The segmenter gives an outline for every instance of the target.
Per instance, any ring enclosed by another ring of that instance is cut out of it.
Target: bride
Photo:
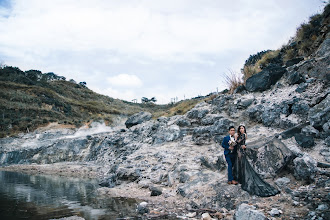
[[[246,146],[245,142],[247,137],[246,129],[244,125],[240,125],[237,130],[237,132],[235,135],[235,139],[237,144],[235,147],[237,151],[237,158],[234,165],[234,170],[237,172],[234,172],[235,176],[234,178],[241,184],[242,189],[252,194],[264,197],[271,196],[275,195],[279,193],[279,191],[268,183],[263,180],[255,171],[248,161],[246,154]]]

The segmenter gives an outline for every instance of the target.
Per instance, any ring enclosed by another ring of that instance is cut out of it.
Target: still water
[[[0,220],[23,219],[51,219],[67,217],[75,215],[85,218],[86,220],[93,219],[140,219],[135,211],[136,207],[137,201],[131,199],[115,198],[98,198],[96,190],[99,187],[96,181],[54,176],[30,175],[16,172],[0,171]]]

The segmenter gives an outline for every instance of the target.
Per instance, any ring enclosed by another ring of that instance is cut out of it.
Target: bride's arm
[[[245,138],[244,139],[242,147],[244,149],[246,149],[246,144],[245,143],[247,138],[247,134],[245,132],[244,134]]]

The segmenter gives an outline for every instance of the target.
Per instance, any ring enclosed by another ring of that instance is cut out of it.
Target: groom
[[[238,182],[233,179],[233,166],[235,162],[237,156],[237,152],[234,150],[234,146],[230,146],[229,143],[230,140],[234,141],[234,138],[235,130],[234,126],[230,126],[228,130],[229,131],[229,135],[223,138],[222,146],[225,150],[224,151],[225,158],[228,165],[228,184],[238,184]]]

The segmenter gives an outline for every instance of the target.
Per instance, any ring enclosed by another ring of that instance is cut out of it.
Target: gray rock
[[[139,112],[141,113],[137,113],[129,117],[125,123],[126,127],[129,128],[138,124],[140,124],[146,121],[148,121],[152,119],[152,114],[148,112]]]
[[[301,157],[298,157],[293,160],[294,164],[294,176],[299,180],[314,181],[315,175],[318,170],[317,166],[317,162],[311,157],[307,154],[305,154]]]
[[[158,118],[157,117],[157,121],[163,123],[167,123],[169,120],[169,118],[164,116],[162,116]]]
[[[263,122],[262,121],[262,117],[263,109],[264,109],[263,105],[259,104],[260,105],[256,105],[248,108],[245,112],[245,113],[249,118],[251,121],[255,121],[259,123]]]
[[[279,125],[280,125],[280,116],[281,110],[278,106],[274,105],[275,106],[265,107],[263,112],[261,116],[262,120],[262,122],[265,126],[270,127],[275,127]]]
[[[245,220],[249,219],[258,220],[265,220],[266,218],[264,214],[260,211],[256,210],[255,206],[253,206],[243,203],[244,204],[239,205],[235,213],[235,219],[238,220]]]
[[[327,97],[318,104],[314,106],[314,107],[310,109],[308,115],[308,119],[313,127],[317,129],[323,128],[322,127],[323,125],[330,120],[330,97],[328,94]]]
[[[239,102],[237,104],[237,109],[245,109],[251,105],[254,101],[256,99],[252,98],[251,99],[247,99],[239,100]]]
[[[308,136],[317,137],[319,136],[319,131],[312,126],[310,125],[307,126],[301,129],[301,133]]]
[[[154,144],[161,144],[161,143],[174,141],[182,137],[182,134],[179,126],[177,125],[173,125],[169,126],[163,126],[159,127],[155,133],[155,134],[152,135]]]
[[[295,134],[294,136],[296,141],[301,147],[306,148],[310,148],[314,146],[315,145],[314,140],[315,139],[311,136],[308,136],[304,134]]]
[[[288,67],[299,63],[300,62],[304,60],[304,58],[302,57],[298,57],[287,61],[285,64],[286,67]]]
[[[209,114],[207,115],[201,120],[201,124],[204,125],[211,125],[213,124],[218,120],[224,117],[222,115],[214,114]]]
[[[326,38],[319,47],[317,51],[316,52],[316,56],[321,57],[329,57],[330,53],[330,38]]]
[[[181,172],[179,176],[179,182],[181,183],[185,183],[185,182],[189,181],[190,177],[187,173],[183,172]]]
[[[264,91],[270,88],[270,86],[275,84],[283,75],[285,72],[286,74],[286,69],[278,65],[271,64],[265,68],[260,72],[251,76],[251,77],[246,80],[246,89],[250,92]]]
[[[149,188],[150,192],[151,190],[151,196],[158,196],[162,194],[162,189],[161,189],[157,187],[152,186],[150,187]]]
[[[318,206],[316,210],[323,211],[329,210],[328,209],[328,205],[326,204],[322,204],[318,205]]]
[[[325,124],[323,124],[322,128],[325,134],[328,135],[330,134],[330,121],[326,122]]]
[[[225,169],[226,167],[226,163],[223,158],[224,157],[220,156],[216,157],[216,161],[214,162],[210,161],[210,159],[209,159],[204,156],[200,156],[199,158],[201,162],[201,164],[207,168],[208,168],[215,171],[215,170],[219,170],[220,171]]]
[[[288,77],[288,81],[289,85],[298,84],[305,82],[306,82],[305,78],[299,73],[295,71],[296,72],[291,73]]]
[[[294,156],[293,152],[282,142],[277,138],[274,138],[270,140],[264,139],[266,140],[260,140],[253,142],[247,144],[247,152],[248,157],[252,159],[252,163],[258,173],[262,174],[266,177],[274,177],[281,170],[289,164],[292,160]]]
[[[176,123],[178,126],[182,127],[186,127],[191,126],[191,122],[185,118],[181,118],[177,120]]]
[[[309,109],[310,109],[308,103],[305,101],[303,101],[299,99],[295,99],[293,100],[294,104],[292,106],[292,113],[302,116],[307,116]]]
[[[241,93],[245,91],[246,89],[244,85],[239,85],[234,91],[233,93],[236,94],[237,93]]]
[[[330,144],[330,136],[328,136],[325,140],[325,143],[329,148]]]
[[[187,117],[191,119],[201,119],[206,116],[207,113],[209,113],[209,110],[205,108],[194,108],[188,112],[187,113]]]
[[[270,212],[268,213],[272,216],[275,217],[276,216],[280,216],[282,213],[282,211],[276,208],[272,208]]]
[[[283,178],[279,178],[275,181],[276,185],[279,185],[277,186],[282,187],[290,183],[290,179],[286,177],[281,177]]]
[[[308,86],[308,83],[300,83],[298,87],[297,87],[295,91],[299,93],[301,93],[305,92]]]
[[[212,137],[211,132],[212,126],[200,126],[202,127],[198,127],[194,128],[192,136],[192,140],[197,144],[199,145],[210,142]]]
[[[142,215],[146,213],[149,213],[148,203],[146,202],[141,202],[137,207],[137,212]]]

